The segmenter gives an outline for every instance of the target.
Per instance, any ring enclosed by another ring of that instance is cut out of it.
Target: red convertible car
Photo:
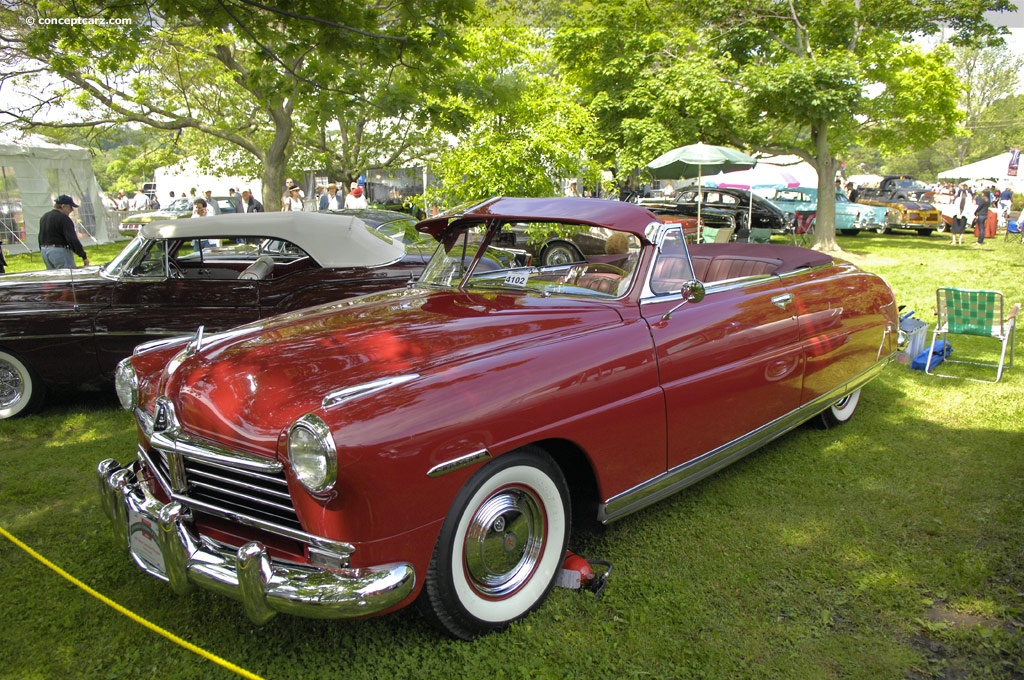
[[[28,414],[41,404],[45,391],[105,387],[112,385],[116,364],[142,342],[193,332],[200,324],[209,330],[222,330],[268,316],[350,296],[402,286],[420,274],[434,249],[404,240],[404,231],[414,230],[415,220],[405,214],[369,209],[342,215],[302,213],[263,213],[147,223],[114,260],[104,266],[11,274],[0,277],[0,419]]]
[[[601,200],[495,198],[455,214],[428,219],[417,227],[442,243],[417,283],[411,287],[339,301],[236,328],[142,348],[118,367],[118,396],[139,422],[138,449],[125,467],[111,458],[98,464],[102,500],[119,542],[140,568],[183,594],[196,586],[237,598],[255,623],[281,613],[320,618],[364,617],[417,602],[427,618],[453,637],[470,639],[524,617],[542,603],[561,569],[573,518],[612,522],[692,484],[810,419],[834,426],[852,417],[864,386],[890,361],[898,347],[898,314],[891,290],[880,278],[827,255],[787,245],[686,244],[680,224],[669,224],[639,205]],[[537,235],[581,233],[605,238],[605,250],[565,264],[520,266],[491,251],[513,226]]]

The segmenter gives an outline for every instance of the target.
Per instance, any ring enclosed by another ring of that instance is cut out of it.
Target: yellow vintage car
[[[878,187],[866,187],[861,190],[857,199],[857,203],[886,207],[887,225],[876,228],[877,233],[889,233],[893,229],[916,230],[921,236],[929,236],[933,231],[942,229],[943,223],[941,212],[934,206],[915,197],[926,195],[927,190],[921,182],[905,176],[890,176],[884,178]]]

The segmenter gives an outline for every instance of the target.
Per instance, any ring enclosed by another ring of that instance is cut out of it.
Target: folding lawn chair
[[[726,243],[730,240],[733,230],[730,228],[722,228],[704,227],[702,234],[702,243]]]
[[[751,243],[771,243],[771,228],[751,227],[748,236],[747,241]]]
[[[1024,234],[1021,226],[1020,221],[1008,220],[1006,231],[1004,233],[1004,241],[1008,239],[1012,235],[1016,238],[1020,239],[1021,243],[1024,243]]]
[[[937,288],[937,309],[938,317],[931,347],[934,348],[938,339],[945,340],[949,334],[976,336],[995,339],[1002,343],[999,363],[945,359],[949,362],[994,367],[998,370],[994,381],[979,380],[971,378],[965,379],[983,382],[998,382],[1001,378],[1008,348],[1010,361],[1005,366],[1013,367],[1015,324],[1021,305],[1017,302],[1012,306],[1009,316],[1003,319],[1004,298],[1002,293],[997,291]],[[956,377],[932,372],[931,368],[933,352],[929,352],[925,368],[926,373],[943,377]]]

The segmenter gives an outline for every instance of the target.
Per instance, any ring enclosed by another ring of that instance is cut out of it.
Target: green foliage
[[[553,48],[562,68],[572,75],[618,160],[626,160],[625,169],[637,168],[668,149],[697,141],[729,142],[771,152],[798,154],[819,170],[819,188],[826,198],[819,204],[817,234],[819,248],[834,249],[834,213],[828,191],[845,150],[858,143],[880,148],[885,155],[922,148],[951,133],[958,119],[956,82],[946,63],[950,54],[940,49],[927,54],[908,43],[914,36],[936,32],[941,24],[955,25],[960,39],[990,36],[994,29],[984,21],[983,10],[1009,7],[1005,0],[976,3],[939,2],[922,5],[893,0],[856,4],[843,0],[817,0],[783,7],[767,0],[724,0],[717,3],[596,0],[567,10],[568,18],[558,33]]]
[[[432,103],[450,125],[456,139],[431,168],[443,185],[432,198],[446,206],[496,195],[519,196],[552,196],[561,192],[561,180],[583,176],[592,187],[601,166],[587,163],[587,141],[595,136],[591,114],[577,102],[569,85],[556,74],[546,52],[546,36],[521,21],[515,8],[489,7],[465,35],[466,51],[460,69],[464,75],[457,92],[446,98],[435,97]]]
[[[574,534],[569,546],[589,557],[610,560],[615,567],[604,598],[557,589],[537,611],[507,631],[468,644],[444,639],[411,609],[364,621],[318,621],[279,616],[262,628],[250,624],[236,601],[201,590],[183,597],[138,570],[113,538],[96,493],[95,465],[107,456],[129,461],[135,454],[134,422],[109,393],[61,395],[39,415],[0,422],[0,525],[78,579],[132,612],[201,648],[266,678],[333,677],[374,678],[793,678],[1016,678],[1024,674],[1024,566],[1019,558],[1024,532],[1024,457],[1019,455],[1024,396],[1024,368],[1017,363],[997,386],[936,378],[893,364],[864,389],[857,416],[837,430],[798,429],[695,486],[598,532]],[[0,536],[0,605],[6,617],[0,653],[0,678],[237,678],[100,603]],[[1024,246],[997,238],[981,249],[949,246],[945,238],[866,234],[843,239],[843,246],[862,267],[885,275],[902,303],[933,323],[934,289],[947,283],[1002,289],[1014,301],[1024,300],[1024,282],[1018,274]],[[984,350],[984,343],[953,340],[958,354]]]
[[[54,18],[94,16],[132,18],[132,23],[76,26],[11,21],[7,44],[25,59],[36,61],[69,84],[57,95],[82,107],[82,120],[71,125],[88,125],[100,120],[135,123],[166,130],[183,131],[180,147],[206,171],[249,175],[258,169],[266,187],[280,186],[292,161],[304,168],[317,161],[336,166],[352,177],[372,161],[398,164],[418,155],[433,137],[416,136],[427,119],[419,113],[418,91],[444,78],[449,56],[459,51],[458,27],[470,5],[469,0],[442,0],[369,6],[348,1],[253,4],[244,2],[130,2],[113,7],[88,0],[69,6],[23,0],[14,4],[18,14]],[[395,156],[383,158],[378,155],[393,134],[396,120],[403,120],[408,141]],[[268,209],[275,210],[280,197],[270,190],[265,195]],[[368,144],[369,135],[380,135],[378,143]],[[329,134],[332,126],[341,126],[338,135]]]

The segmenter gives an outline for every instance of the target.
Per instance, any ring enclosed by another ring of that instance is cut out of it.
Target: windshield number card
[[[522,269],[520,270],[510,271],[506,276],[504,280],[504,284],[512,287],[525,288],[529,278],[528,270]]]

